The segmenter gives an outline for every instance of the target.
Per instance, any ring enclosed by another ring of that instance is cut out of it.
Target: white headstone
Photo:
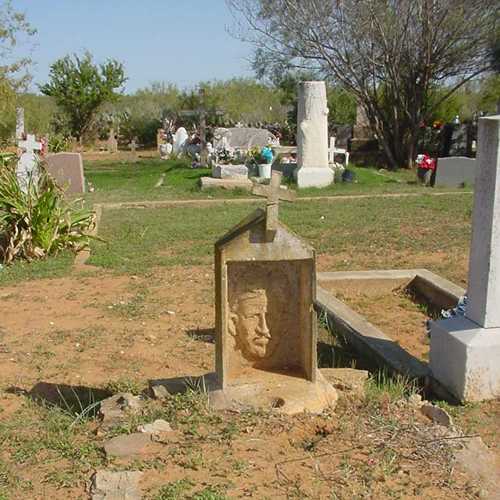
[[[322,187],[330,185],[334,179],[334,174],[328,164],[328,112],[325,81],[308,81],[299,83],[298,91],[297,150],[297,163],[298,167],[295,174],[299,188],[308,187]]]
[[[36,152],[42,150],[42,144],[36,141],[35,136],[30,134],[28,135],[26,140],[19,141],[18,145],[23,151],[19,159],[16,172],[19,184],[22,190],[26,192],[30,178],[35,183],[38,179],[38,158]]]
[[[500,397],[500,115],[479,119],[478,146],[472,237],[470,256],[468,302],[466,307],[465,316],[459,316],[446,320],[433,322],[431,329],[431,341],[430,364],[434,376],[456,396],[461,400],[475,401]]]
[[[176,132],[174,136],[173,151],[176,155],[182,152],[185,146],[189,136],[185,128],[184,127],[180,127]]]

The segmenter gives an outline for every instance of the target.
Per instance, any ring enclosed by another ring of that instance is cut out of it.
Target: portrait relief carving
[[[272,355],[276,344],[273,340],[267,320],[268,306],[268,301],[266,289],[255,289],[246,292],[238,296],[232,305],[230,309],[228,321],[228,330],[235,342],[235,348],[240,351],[243,357],[250,361],[255,361],[267,358]]]

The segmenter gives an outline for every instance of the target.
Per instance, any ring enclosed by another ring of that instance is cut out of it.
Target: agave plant
[[[88,246],[91,237],[89,233],[95,224],[95,213],[82,207],[82,200],[67,201],[62,190],[40,165],[40,174],[36,180],[33,176],[29,179],[25,190],[21,190],[12,161],[0,162],[0,260],[9,265],[14,259],[25,259],[29,261],[46,257],[67,249],[77,252]]]

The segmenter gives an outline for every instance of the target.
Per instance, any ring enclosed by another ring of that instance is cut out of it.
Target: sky
[[[123,62],[128,79],[125,92],[132,92],[154,81],[166,81],[174,83],[183,88],[191,88],[201,81],[246,76],[253,76],[249,61],[252,51],[251,46],[232,37],[227,30],[234,24],[232,16],[224,0],[11,0],[15,10],[25,13],[28,20],[38,32],[34,39],[36,45],[30,50],[36,63],[32,71],[35,83],[46,83],[51,63],[59,58],[72,53],[82,54],[86,49],[92,53],[96,62],[102,62],[109,57]],[[18,50],[28,50],[22,44]]]

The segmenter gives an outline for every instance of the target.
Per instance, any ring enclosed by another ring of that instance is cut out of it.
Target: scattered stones
[[[172,432],[173,431],[169,423],[162,419],[156,419],[153,423],[145,424],[138,426],[137,431],[142,433],[149,434],[158,435],[164,433]]]
[[[155,385],[151,387],[151,390],[154,398],[160,400],[167,400],[170,395],[168,391],[165,386],[161,385]]]
[[[409,405],[414,407],[416,408],[420,408],[424,403],[423,399],[422,399],[421,395],[417,394],[412,394],[408,399],[408,401]]]
[[[119,393],[102,401],[100,405],[99,416],[101,419],[103,426],[108,427],[112,426],[126,419],[128,415],[139,413],[142,407],[142,398],[129,393]]]
[[[500,464],[498,459],[495,455],[485,444],[479,436],[474,438],[463,440],[464,445],[462,449],[455,453],[455,459],[458,465],[467,472],[470,477],[476,479],[481,483],[480,498],[495,499],[499,499],[500,497],[498,485],[500,484]]]
[[[437,406],[435,406],[425,401],[420,407],[420,411],[431,420],[436,423],[443,426],[451,428],[453,425],[452,417],[443,409]]]
[[[365,393],[365,384],[368,379],[369,375],[368,371],[349,368],[324,368],[319,370],[328,382],[329,382],[337,389],[344,392],[349,392],[361,396]]]
[[[142,497],[139,487],[139,482],[144,474],[139,471],[126,471],[120,472],[103,470],[95,473],[92,478],[92,483],[90,492],[92,500],[140,500]]]
[[[111,457],[126,458],[131,456],[147,454],[149,451],[147,446],[152,444],[151,435],[141,432],[133,433],[133,434],[117,436],[107,441],[104,445],[104,449],[107,457]]]

